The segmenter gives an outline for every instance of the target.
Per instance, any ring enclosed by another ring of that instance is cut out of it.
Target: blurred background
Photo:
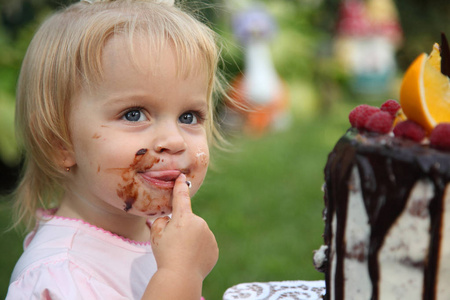
[[[440,42],[440,32],[450,33],[450,2],[446,0],[280,0],[274,1],[224,0],[196,1],[183,0],[198,12],[222,38],[223,56],[221,68],[232,88],[229,94],[235,101],[233,105],[221,98],[219,106],[220,121],[230,142],[230,152],[213,151],[213,164],[202,188],[193,200],[193,210],[207,220],[219,243],[220,257],[217,265],[204,283],[204,295],[207,300],[220,299],[227,288],[242,282],[323,279],[323,275],[315,270],[312,263],[313,251],[322,244],[323,170],[328,154],[338,139],[349,126],[347,115],[353,107],[362,103],[379,105],[388,99],[398,99],[399,87],[403,73],[412,60],[422,52],[429,53],[434,42]],[[22,232],[6,231],[10,223],[10,193],[16,182],[21,159],[14,135],[14,112],[15,86],[23,56],[37,26],[54,10],[75,1],[53,0],[0,0],[0,254],[0,299],[5,297],[12,268],[22,251]],[[244,113],[236,108],[242,105],[253,108]]]

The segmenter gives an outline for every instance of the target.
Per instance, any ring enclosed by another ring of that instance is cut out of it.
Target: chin
[[[126,205],[125,206],[124,210],[128,213],[152,219],[155,219],[159,217],[170,215],[172,212],[172,206],[167,203],[161,204],[163,203],[153,204],[155,203],[146,204],[142,205],[142,204],[138,202],[136,203],[130,207]]]

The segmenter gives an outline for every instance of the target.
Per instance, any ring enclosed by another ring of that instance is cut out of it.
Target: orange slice
[[[431,65],[439,71],[441,71],[441,60],[440,51],[440,47],[438,43],[434,43],[432,51],[429,55],[428,59]]]
[[[440,53],[433,50],[429,60],[427,54],[421,54],[408,68],[404,76],[400,91],[400,103],[403,111],[407,118],[420,124],[427,132],[431,132],[434,127],[439,123],[444,122],[450,122],[450,87],[449,78],[440,72]]]

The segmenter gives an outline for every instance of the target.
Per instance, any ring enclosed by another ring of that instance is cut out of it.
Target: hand
[[[172,203],[173,208],[172,213],[172,219],[165,217],[159,218],[152,224],[151,231],[151,243],[158,268],[158,272],[161,270],[178,273],[181,277],[183,276],[196,277],[197,274],[202,281],[208,275],[216,263],[218,258],[218,248],[217,243],[213,234],[204,220],[192,212],[190,197],[185,175],[181,174],[177,179],[173,190]]]

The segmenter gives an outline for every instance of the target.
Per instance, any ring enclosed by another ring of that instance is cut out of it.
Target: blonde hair
[[[156,0],[150,1],[126,0],[106,1],[84,0],[56,13],[43,23],[31,42],[24,60],[17,87],[16,124],[18,136],[24,147],[24,164],[22,177],[15,193],[14,213],[17,226],[22,223],[29,229],[34,226],[36,209],[40,207],[48,208],[57,206],[63,190],[65,170],[62,166],[61,149],[72,150],[67,121],[71,98],[82,85],[95,83],[102,78],[101,54],[104,44],[112,35],[119,34],[128,38],[131,52],[133,36],[144,34],[148,37],[152,50],[163,51],[165,43],[174,47],[181,72],[189,72],[200,69],[207,72],[209,91],[209,116],[207,126],[208,140],[213,144],[222,139],[214,120],[214,91],[221,90],[217,74],[217,66],[219,55],[215,33],[207,26],[191,14],[167,1]]]

